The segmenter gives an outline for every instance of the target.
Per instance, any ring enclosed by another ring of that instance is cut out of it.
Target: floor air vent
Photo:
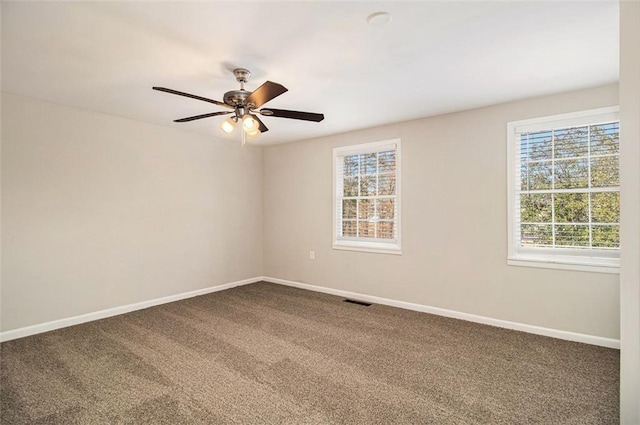
[[[367,306],[365,307],[371,306],[371,303],[368,303],[360,301],[348,299],[344,299],[343,302],[354,304],[362,306]]]

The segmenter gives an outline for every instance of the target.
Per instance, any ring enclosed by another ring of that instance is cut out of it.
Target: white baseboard
[[[577,342],[617,349],[620,349],[620,340],[547,328],[543,327],[498,319],[430,306],[400,301],[330,288],[281,279],[264,276],[260,279],[269,282],[343,297],[377,304],[381,304],[405,309],[458,319],[514,330]]]
[[[85,314],[12,330],[0,332],[0,342],[7,341],[101,319],[184,299],[228,289],[257,282],[264,280],[268,282],[324,293],[352,299],[395,307],[499,327],[566,340],[584,343],[616,349],[620,349],[620,340],[547,328],[466,313],[435,307],[390,299],[308,284],[265,276],[248,279],[155,299]]]
[[[188,298],[224,290],[261,281],[262,277],[257,277],[215,286],[178,294],[126,305],[62,319],[2,332],[0,332],[0,342],[7,341],[71,326],[122,314]]]

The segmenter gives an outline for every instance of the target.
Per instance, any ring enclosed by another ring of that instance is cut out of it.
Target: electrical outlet
[[[309,259],[311,260],[315,260],[315,251],[309,251]]]

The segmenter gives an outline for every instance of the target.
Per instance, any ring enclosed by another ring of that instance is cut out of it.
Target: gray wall
[[[2,327],[4,331],[255,277],[262,273],[262,150],[257,148],[242,148],[239,143],[210,138],[111,116],[69,108],[26,98],[2,94]]]
[[[264,148],[264,272],[266,276],[441,308],[498,319],[614,339],[619,338],[619,275],[507,266],[506,122],[618,104],[618,85],[604,87],[533,99],[380,127],[303,142]],[[402,256],[332,250],[332,147],[384,140],[398,137],[402,138]],[[316,260],[308,260],[309,250],[315,250]]]

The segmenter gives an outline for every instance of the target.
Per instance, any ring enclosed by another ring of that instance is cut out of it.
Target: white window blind
[[[600,272],[619,265],[619,128],[616,108],[604,108],[591,111],[510,123],[508,127],[510,173],[509,180],[509,243],[509,259],[519,266],[518,261],[572,265],[598,268]]]
[[[400,253],[400,202],[399,189],[400,139],[345,147],[334,149],[334,248],[394,253]]]

